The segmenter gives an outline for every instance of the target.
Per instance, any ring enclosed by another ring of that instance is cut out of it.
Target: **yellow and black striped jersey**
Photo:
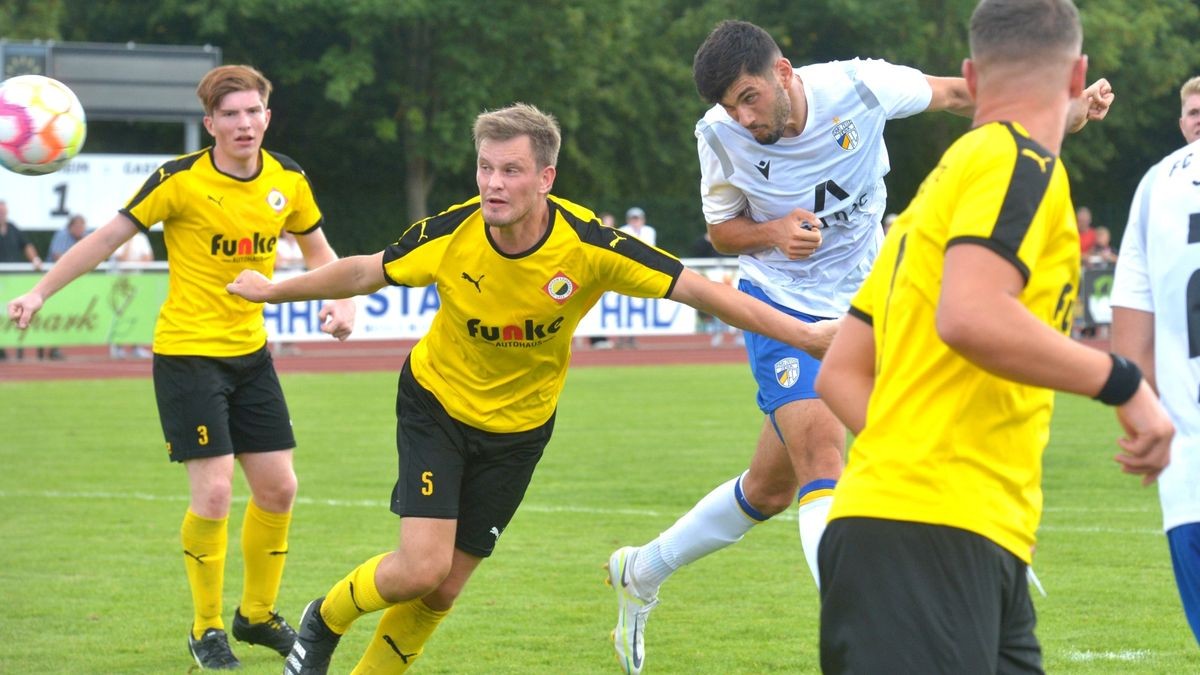
[[[617,230],[601,226],[592,211],[557,197],[549,196],[549,226],[542,240],[528,252],[513,257],[497,250],[482,216],[478,197],[411,225],[384,253],[384,275],[391,284],[410,286],[436,284],[441,304],[426,335],[414,346],[410,357],[414,378],[433,393],[453,418],[471,426],[493,432],[518,432],[544,424],[554,411],[565,380],[573,334],[580,320],[607,290],[639,297],[666,297],[684,268],[678,259]]]
[[[1080,249],[1066,171],[1058,158],[1035,142],[1017,124],[991,123],[968,132],[949,149],[890,231],[873,270],[853,301],[850,313],[872,324],[876,351],[875,380],[864,428],[853,443],[845,472],[837,485],[830,518],[861,516],[944,525],[980,533],[1028,563],[1042,509],[1041,458],[1048,438],[1054,391],[1015,383],[982,370],[948,347],[939,337],[935,326],[945,252],[950,245],[983,245],[1011,262],[1026,280],[1018,300],[1041,321],[1065,333],[1069,331],[1080,274]]]
[[[264,346],[266,339],[262,305],[228,294],[224,288],[242,269],[252,269],[270,277],[273,271],[277,238],[283,229],[306,234],[321,226],[323,219],[305,173],[294,161],[283,155],[262,150],[260,172],[252,178],[242,179],[222,173],[214,164],[210,148],[163,163],[121,211],[144,230],[162,221],[169,264],[169,289],[155,328],[154,351],[159,354],[228,357],[248,354]]]

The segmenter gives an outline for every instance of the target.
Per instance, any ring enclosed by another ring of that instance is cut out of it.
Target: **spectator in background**
[[[1188,145],[1200,139],[1200,75],[1188,80],[1180,89],[1181,106],[1180,129]]]
[[[1089,254],[1096,242],[1096,234],[1092,224],[1092,213],[1089,207],[1081,206],[1076,209],[1076,219],[1080,242],[1080,248],[1081,252],[1085,257]]]
[[[57,262],[63,255],[86,235],[86,220],[81,214],[74,214],[69,219],[66,225],[54,234],[48,252],[48,259],[52,262]],[[58,347],[51,347],[49,351],[49,360],[61,360],[66,358]],[[43,348],[38,348],[38,356],[39,360],[45,357],[45,352]]]
[[[4,200],[0,200],[0,262],[30,262],[36,271],[42,268],[42,261],[35,247],[15,224],[8,220],[8,212],[7,205]]]
[[[42,261],[35,247],[15,224],[8,220],[8,212],[7,205],[4,200],[0,200],[0,263],[19,263],[28,261],[36,271],[42,269]],[[7,350],[0,349],[0,361],[8,360]],[[17,349],[17,359],[23,358],[23,350]]]
[[[66,252],[86,235],[86,220],[80,213],[71,216],[67,224],[53,236],[48,253],[49,261],[57,262]]]
[[[154,260],[154,252],[149,238],[145,232],[140,231],[118,248],[111,258],[113,272],[124,273],[139,271],[128,269],[132,266],[147,263]],[[125,345],[111,344],[110,349],[110,357],[116,359],[123,359],[130,355],[138,359],[148,359],[152,357],[152,351],[145,345]]]
[[[1095,234],[1093,245],[1086,254],[1086,264],[1091,267],[1102,267],[1117,263],[1117,254],[1111,246],[1111,232],[1107,227],[1099,226],[1092,229]]]
[[[645,212],[639,207],[632,207],[626,213],[626,223],[620,229],[621,232],[627,233],[637,238],[651,246],[656,246],[656,229],[646,223]]]

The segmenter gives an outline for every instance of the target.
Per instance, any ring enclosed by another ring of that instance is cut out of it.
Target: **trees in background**
[[[636,203],[646,209],[665,249],[684,251],[702,229],[693,126],[706,107],[693,90],[690,71],[693,52],[718,19],[737,18],[758,22],[774,34],[795,65],[855,56],[884,58],[938,75],[957,75],[966,52],[966,25],[975,0],[914,0],[885,3],[867,0],[627,0],[587,1],[355,0],[0,0],[0,34],[11,40],[45,39],[150,44],[212,44],[222,47],[225,62],[258,65],[277,85],[267,146],[293,156],[309,171],[329,220],[328,235],[342,253],[373,251],[395,236],[400,226],[474,193],[471,123],[477,113],[516,101],[530,102],[558,116],[565,132],[556,192],[599,209],[621,212]],[[1108,76],[1118,93],[1114,111],[1102,125],[1090,126],[1064,146],[1076,202],[1091,205],[1100,221],[1120,232],[1136,181],[1153,160],[1182,142],[1177,128],[1179,84],[1200,69],[1192,38],[1200,32],[1200,10],[1192,0],[1080,0],[1092,77]],[[923,115],[889,125],[891,209],[901,210],[938,157],[970,123],[950,115]],[[180,131],[162,125],[97,123],[89,136],[89,152],[179,152]]]

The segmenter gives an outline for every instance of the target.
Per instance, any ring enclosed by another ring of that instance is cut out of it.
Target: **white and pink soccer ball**
[[[54,79],[38,75],[22,75],[10,78],[0,83],[0,165],[14,172],[25,175],[43,175],[59,170],[80,151],[86,138],[86,122],[84,110],[74,93],[64,84]]]

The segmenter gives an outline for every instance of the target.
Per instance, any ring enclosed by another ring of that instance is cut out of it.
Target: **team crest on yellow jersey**
[[[835,117],[832,133],[835,140],[840,148],[844,150],[849,151],[856,149],[859,143],[859,134],[853,120],[840,121],[839,118]]]
[[[789,388],[797,383],[799,376],[799,360],[794,357],[789,357],[777,361],[775,365],[775,374],[777,382],[784,388]]]
[[[267,195],[266,200],[269,206],[278,213],[282,211],[287,204],[287,198],[279,189],[272,189]]]
[[[544,285],[543,290],[556,302],[560,305],[564,304],[578,289],[578,284],[563,272],[559,271]]]

